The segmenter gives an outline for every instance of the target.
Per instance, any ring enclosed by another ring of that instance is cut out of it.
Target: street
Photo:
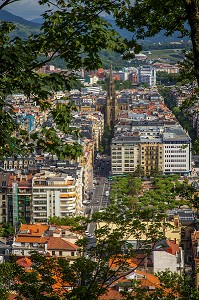
[[[110,168],[111,166],[109,157],[103,157],[95,160],[94,172],[94,176],[93,183],[94,181],[93,193],[90,205],[88,205],[86,209],[87,213],[91,214],[95,212],[99,211],[107,207],[110,203],[109,197],[110,191],[110,182],[108,182],[107,177],[110,173]],[[88,230],[91,235],[94,234],[95,226],[95,224],[89,224],[88,229]]]

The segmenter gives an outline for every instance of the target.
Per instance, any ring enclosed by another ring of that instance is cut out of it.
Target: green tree
[[[7,291],[14,291],[18,293],[20,299],[32,300],[37,299],[92,299],[98,299],[100,295],[104,294],[111,283],[123,276],[124,272],[129,271],[129,259],[132,259],[141,248],[145,256],[151,252],[153,243],[164,236],[162,224],[163,220],[156,214],[148,208],[136,209],[132,209],[132,203],[126,199],[110,205],[105,212],[101,213],[97,212],[89,219],[82,218],[79,222],[78,226],[71,229],[77,231],[83,231],[85,222],[96,224],[95,236],[96,242],[90,246],[87,238],[83,236],[77,243],[79,250],[79,258],[78,256],[72,265],[67,260],[48,257],[33,253],[31,256],[32,263],[31,270],[27,271],[14,265],[13,270],[9,276],[13,276],[11,279],[12,284],[6,281],[2,288]],[[139,249],[135,249],[129,241],[129,237],[139,241],[142,235],[146,236],[145,241]],[[72,288],[69,292],[67,288],[69,284]],[[150,225],[147,221],[151,220]],[[0,265],[1,272],[2,265]]]
[[[7,238],[12,237],[14,234],[14,229],[11,223],[4,223],[1,225],[0,232],[0,236]]]
[[[63,217],[53,216],[55,217],[50,217],[48,221],[49,224],[61,225],[68,226],[77,226],[78,222],[78,218],[67,216]]]

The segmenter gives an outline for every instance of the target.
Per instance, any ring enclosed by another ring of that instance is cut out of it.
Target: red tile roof
[[[118,284],[121,283],[127,282],[131,283],[131,282],[133,278],[131,275],[135,275],[140,283],[142,288],[149,288],[160,287],[160,282],[158,278],[155,275],[144,272],[137,270],[133,271],[128,273],[124,276],[112,283],[112,284],[106,293],[99,297],[100,300],[118,300],[123,299],[123,295],[118,291]]]
[[[49,226],[50,225],[34,224],[22,224],[17,235],[20,236],[42,236],[45,231],[48,230]]]
[[[29,236],[28,236],[18,236],[20,237],[16,237],[15,242],[20,243],[36,243],[43,244],[47,242],[48,238],[46,237]]]
[[[59,237],[51,237],[48,239],[47,250],[62,250],[75,251],[79,248],[76,245],[69,242]]]

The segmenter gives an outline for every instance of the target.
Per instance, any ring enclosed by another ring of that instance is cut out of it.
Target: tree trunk
[[[194,62],[195,72],[197,83],[199,87],[199,4],[197,0],[184,0],[185,8],[187,14],[188,22],[190,26],[190,35],[192,43],[193,49]]]

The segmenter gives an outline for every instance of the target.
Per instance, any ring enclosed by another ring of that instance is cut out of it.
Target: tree
[[[1,137],[0,146],[0,156],[7,156],[15,154],[25,155],[33,151],[35,148],[44,152],[50,152],[62,158],[69,157],[75,158],[81,154],[81,147],[79,146],[78,139],[79,134],[78,130],[71,129],[70,125],[72,118],[72,113],[75,109],[74,104],[68,99],[69,103],[60,104],[52,103],[46,100],[57,91],[62,90],[70,90],[76,80],[77,76],[76,72],[81,68],[88,70],[94,70],[102,64],[99,53],[102,49],[106,49],[122,53],[131,47],[135,44],[121,38],[121,37],[101,15],[101,12],[115,15],[124,10],[125,2],[105,0],[97,0],[90,2],[85,0],[71,1],[58,0],[53,2],[48,0],[39,0],[38,5],[48,4],[50,9],[43,14],[44,21],[41,27],[41,33],[29,36],[26,40],[16,37],[11,40],[10,33],[14,30],[15,25],[9,22],[1,22],[0,27],[0,37],[1,41],[0,54],[1,59],[0,90],[0,133]],[[17,92],[23,92],[33,103],[36,102],[47,115],[53,125],[48,129],[44,124],[40,131],[29,133],[20,129],[13,111],[13,107],[7,102],[7,96]],[[43,75],[38,71],[44,65],[51,62],[59,57],[66,62],[67,70],[57,73]],[[3,0],[0,5],[0,9],[4,9],[12,3],[21,0]],[[71,138],[69,142],[66,140],[67,136]],[[19,132],[17,137],[14,133]]]
[[[78,222],[79,224],[78,218],[76,218],[68,216],[62,217],[63,218],[56,216],[52,217],[49,217],[48,223],[51,224],[61,225],[68,226],[77,226]]]
[[[9,275],[12,279],[6,281],[2,287],[3,291],[14,291],[19,295],[19,299],[33,300],[36,299],[49,299],[53,300],[62,299],[87,299],[96,300],[105,293],[110,284],[118,278],[122,277],[124,273],[130,270],[130,262],[135,256],[138,251],[142,249],[144,255],[148,255],[152,250],[152,245],[164,236],[162,225],[163,220],[161,221],[160,216],[147,208],[132,209],[132,203],[126,199],[119,203],[115,203],[110,205],[104,213],[95,212],[90,219],[79,219],[79,225],[70,230],[77,232],[84,231],[84,223],[96,223],[95,238],[95,243],[90,244],[88,238],[83,236],[77,243],[79,255],[71,265],[67,260],[48,257],[32,253],[31,258],[32,264],[31,269],[27,271],[13,264],[13,269]],[[146,236],[144,241],[136,250],[129,241],[129,238],[139,240],[142,235]],[[0,266],[1,271],[2,265]]]
[[[134,32],[137,39],[143,39],[147,37],[151,37],[157,34],[164,29],[165,36],[169,36],[176,31],[179,31],[179,36],[180,34],[182,39],[185,36],[189,36],[191,40],[193,49],[193,61],[195,77],[199,85],[199,42],[198,44],[199,36],[199,14],[198,16],[199,5],[198,1],[192,0],[176,0],[178,1],[166,0],[168,1],[161,0],[157,2],[156,0],[135,0],[133,4],[129,9],[125,11],[125,17],[123,13],[120,12],[121,20],[117,19],[118,25],[123,26],[125,20],[125,27],[130,30]]]
[[[3,223],[0,229],[0,236],[7,238],[8,238],[12,237],[14,233],[14,229],[11,223]]]

